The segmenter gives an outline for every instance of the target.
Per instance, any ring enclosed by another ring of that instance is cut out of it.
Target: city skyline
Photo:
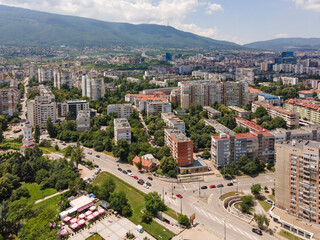
[[[55,1],[29,0],[25,1],[17,0],[0,0],[0,4],[60,14],[91,18],[105,21],[116,22],[126,22],[135,24],[148,23],[152,24],[169,25],[178,29],[219,40],[225,40],[243,44],[253,42],[285,37],[320,37],[320,33],[315,32],[312,23],[320,21],[320,0],[287,0],[255,1],[251,0],[241,1],[232,0],[228,1],[216,0],[176,0],[172,1],[164,0],[96,0],[89,2],[83,0],[75,2],[71,0],[63,1]]]

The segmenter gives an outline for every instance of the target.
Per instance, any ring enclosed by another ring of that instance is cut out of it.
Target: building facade
[[[85,131],[90,130],[90,110],[81,110],[77,111],[77,116],[76,120],[77,128],[77,132],[81,132]]]
[[[65,83],[71,90],[72,86],[72,73],[67,70],[63,69],[54,69],[53,73],[54,83],[54,87],[61,89],[61,88]]]
[[[114,121],[114,131],[115,141],[116,143],[121,139],[125,139],[130,145],[131,143],[131,128],[129,123],[127,119],[125,118],[115,118]]]
[[[267,93],[260,93],[258,96],[258,100],[259,102],[263,102],[271,105],[278,106],[282,106],[283,102],[283,97],[269,94]]]
[[[56,119],[56,103],[52,97],[44,96],[38,96],[33,100],[29,100],[27,103],[27,118],[33,128],[37,125],[38,125],[42,128],[46,128],[46,123],[49,118],[51,118],[52,122],[55,123]]]
[[[320,106],[315,104],[304,101],[303,101],[296,99],[288,99],[290,100],[286,100],[284,104],[284,108],[290,111],[291,111],[295,112],[299,114],[300,118],[305,119],[314,123],[320,124]]]
[[[90,103],[85,100],[80,100],[77,99],[73,100],[68,100],[62,103],[58,103],[57,107],[58,109],[58,117],[66,117],[68,112],[72,113],[71,114],[71,120],[76,120],[78,113],[78,111],[83,110],[90,110],[89,104]]]
[[[48,82],[53,80],[53,69],[50,67],[42,67],[38,69],[38,79],[39,83]]]
[[[112,113],[116,113],[118,118],[126,118],[130,117],[131,113],[133,112],[133,108],[132,104],[109,104],[107,108],[107,112],[108,114]]]
[[[147,111],[147,116],[154,115],[156,115],[160,113],[166,113],[171,112],[171,103],[167,102],[159,101],[155,101],[157,102],[148,102],[147,104],[146,113]]]
[[[173,157],[177,162],[178,167],[179,166],[189,166],[193,165],[193,141],[192,141],[184,134],[179,130],[177,129],[171,129],[166,128],[164,131],[165,145],[167,145],[170,149],[171,153]]]
[[[250,112],[242,108],[235,106],[228,106],[228,108],[230,111],[234,111],[237,116],[242,118],[246,118],[250,117]]]
[[[82,96],[86,96],[92,100],[99,100],[103,98],[104,97],[105,89],[104,80],[103,78],[99,78],[96,73],[90,73],[87,75],[83,75],[82,78],[82,82],[81,86],[82,90]]]
[[[208,117],[211,118],[215,118],[213,119],[220,118],[222,116],[221,112],[220,112],[217,110],[209,106],[205,106],[204,105],[203,110],[208,112]]]
[[[14,88],[9,88],[11,89],[0,89],[0,114],[6,115],[13,116],[15,112],[18,112],[17,107],[18,102],[19,104],[20,96],[20,92],[18,89]]]
[[[161,117],[164,121],[167,127],[170,128],[177,129],[181,131],[181,132],[185,134],[185,122],[182,120],[177,116],[174,113],[170,112],[168,113],[161,113]]]
[[[254,83],[254,73],[253,68],[236,68],[236,81],[243,82],[253,85]]]

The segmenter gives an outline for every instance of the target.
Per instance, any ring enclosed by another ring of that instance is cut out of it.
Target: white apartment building
[[[42,67],[38,69],[38,79],[39,83],[48,82],[53,80],[53,69],[50,67]]]
[[[140,83],[141,81],[141,79],[131,77],[127,77],[127,81],[129,82],[136,83]]]
[[[146,107],[147,116],[150,116],[151,114],[156,115],[159,113],[165,113],[170,112],[172,111],[171,107],[171,103],[167,102],[157,101],[153,102],[147,102],[147,109]]]
[[[181,132],[185,134],[185,124],[183,120],[182,120],[177,116],[173,113],[171,112],[167,112],[169,113],[161,113],[161,117],[164,121],[167,127],[170,128],[177,129],[181,131]]]
[[[42,96],[38,96],[33,100],[29,100],[27,103],[27,114],[28,120],[33,128],[37,125],[38,125],[42,128],[46,128],[46,123],[48,118],[52,118],[51,119],[54,124],[56,120],[56,104],[54,100],[54,97]]]
[[[98,100],[104,97],[105,89],[104,83],[104,79],[102,78],[98,78],[96,73],[90,73],[90,74],[82,76],[82,86],[81,84],[82,92],[82,96],[86,96],[92,100]]]
[[[133,107],[132,105],[128,103],[129,104],[112,104],[108,105],[107,109],[107,113],[109,114],[112,113],[116,113],[118,118],[126,118],[130,117],[130,116],[133,111]]]
[[[127,119],[125,118],[118,118],[114,119],[114,131],[115,141],[116,143],[121,139],[125,139],[130,145],[131,143],[131,127]]]
[[[279,82],[281,80],[283,83],[283,85],[297,85],[298,83],[298,78],[296,77],[291,77],[281,76],[283,77],[279,77],[273,78],[274,83],[275,82]]]
[[[12,116],[16,112],[18,112],[17,107],[17,105],[20,99],[20,92],[18,89],[14,88],[9,88],[11,89],[0,89],[0,114]]]
[[[67,70],[63,69],[54,69],[53,73],[54,81],[54,87],[61,89],[61,86],[65,84],[68,85],[69,89],[73,88],[72,87],[72,73]]]
[[[253,68],[236,68],[236,81],[243,82],[250,84],[254,84],[254,73]]]
[[[152,80],[148,82],[151,84],[156,84],[156,86],[164,87],[168,87],[168,83],[163,81]]]
[[[85,131],[90,130],[90,110],[79,110],[77,113],[76,123],[77,125],[77,132],[81,132]]]
[[[221,112],[220,112],[217,110],[209,106],[205,106],[204,105],[203,110],[208,112],[208,117],[211,118],[220,118],[222,116]]]

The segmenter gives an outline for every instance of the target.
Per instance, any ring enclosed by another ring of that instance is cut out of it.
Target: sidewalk
[[[45,200],[49,199],[53,197],[64,193],[68,191],[69,191],[69,189],[65,189],[67,190],[64,190],[60,192],[54,193],[56,194],[51,195],[39,200],[35,201],[35,204],[37,204]]]
[[[221,238],[217,236],[213,233],[207,230],[206,228],[199,224],[199,225],[196,226],[189,229],[186,229],[178,235],[171,239],[176,240],[192,239],[211,240],[222,240]]]

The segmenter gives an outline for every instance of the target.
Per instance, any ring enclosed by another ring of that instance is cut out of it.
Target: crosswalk
[[[201,214],[210,219],[220,224],[224,224],[224,220],[220,218],[220,220],[218,217],[214,216],[211,214],[207,212],[196,206],[193,206],[199,215],[200,214]],[[248,239],[256,240],[258,239],[248,233],[234,226],[233,224],[226,222],[226,226],[227,228],[240,233]]]
[[[173,199],[170,195],[170,197],[166,195],[164,198],[165,199],[165,203],[167,203],[177,206],[179,205],[179,200],[177,199]]]

